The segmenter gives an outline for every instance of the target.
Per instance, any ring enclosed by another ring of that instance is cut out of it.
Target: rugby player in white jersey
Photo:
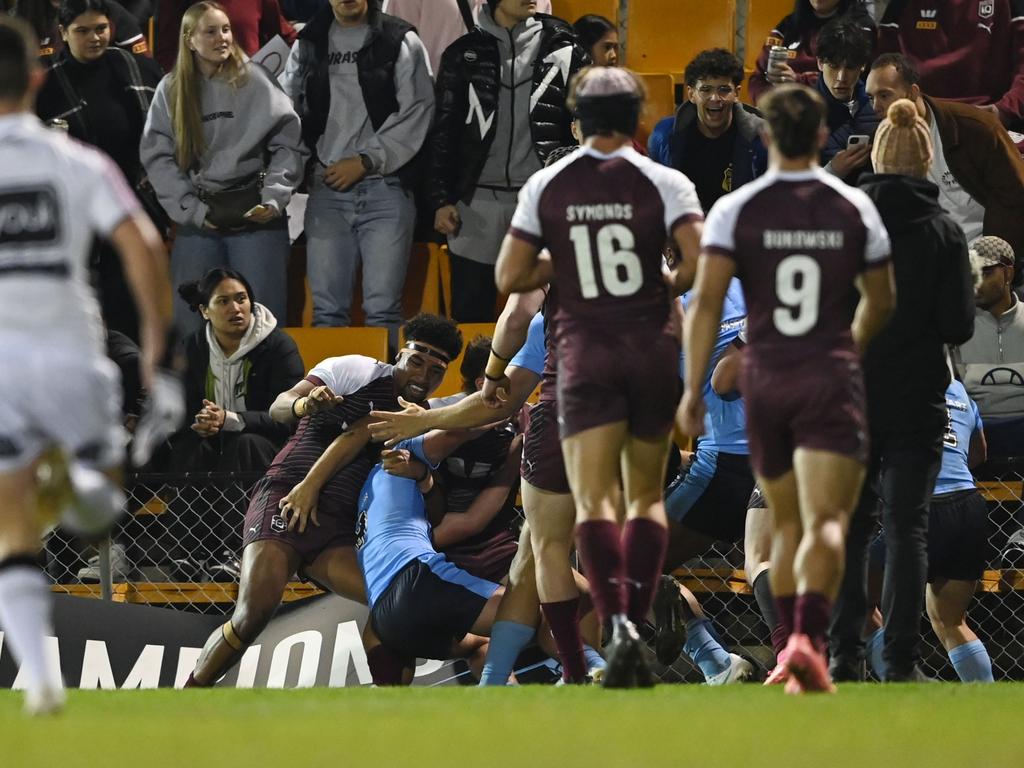
[[[179,384],[154,370],[165,349],[172,303],[162,242],[112,160],[95,150],[44,127],[33,114],[34,98],[46,76],[36,59],[37,44],[29,28],[19,20],[0,16],[0,252],[0,623],[6,644],[20,666],[19,681],[26,689],[26,710],[38,715],[59,709],[65,699],[59,670],[46,662],[43,637],[51,634],[49,584],[36,561],[47,512],[61,513],[61,523],[84,533],[98,533],[116,519],[125,498],[117,482],[127,440],[121,426],[121,387],[117,368],[106,357],[98,302],[89,285],[87,262],[94,236],[108,239],[119,253],[139,311],[143,381],[151,393],[151,404],[138,427],[133,457],[144,460],[183,411]]]

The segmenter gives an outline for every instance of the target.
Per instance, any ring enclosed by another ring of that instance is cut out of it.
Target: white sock
[[[15,660],[19,663],[26,687],[29,691],[62,687],[60,676],[53,674],[47,664],[43,637],[53,634],[50,617],[51,599],[48,581],[38,567],[18,563],[4,567],[0,565],[0,623]]]

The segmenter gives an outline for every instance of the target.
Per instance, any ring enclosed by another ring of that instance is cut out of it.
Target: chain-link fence
[[[990,529],[988,565],[975,597],[968,610],[968,622],[986,646],[991,657],[995,679],[1024,679],[1024,533],[1018,541],[1013,535],[1024,528],[1024,507],[1022,489],[1024,477],[1024,459],[988,463],[975,474],[980,490],[987,503]],[[730,546],[718,546],[676,573],[677,577],[696,594],[726,647],[752,660],[762,673],[774,664],[768,629],[762,620],[752,593],[745,581],[741,543]],[[926,616],[922,613],[922,667],[929,676],[954,681],[958,679]],[[670,669],[657,669],[665,681],[701,682],[704,676],[682,656]]]
[[[127,515],[109,540],[113,600],[205,612],[229,613],[237,594],[241,529],[249,493],[259,475],[191,473],[176,475],[142,475],[129,477]],[[989,566],[969,610],[969,622],[989,649],[997,679],[1024,679],[1024,541],[1017,549],[1012,535],[1024,527],[1024,506],[1021,501],[1024,460],[986,465],[978,475],[980,489],[987,500],[991,530]],[[743,575],[743,552],[739,544],[717,547],[676,574],[698,597],[725,644],[731,650],[750,658],[763,672],[774,664],[768,633]],[[101,595],[98,551],[57,531],[46,542],[48,571],[60,591],[83,596]],[[923,665],[927,673],[943,679],[957,679],[926,618],[922,617]],[[669,669],[657,669],[663,680],[674,682],[700,682],[704,678],[683,656]],[[316,588],[294,579],[285,594],[286,602],[318,593]]]
[[[208,612],[229,612],[235,600],[240,573],[241,531],[250,492],[260,473],[185,473],[128,476],[125,486],[128,497],[125,516],[108,541],[92,546],[56,530],[48,537],[45,547],[48,573],[55,582],[55,590],[83,596],[97,596],[103,593],[100,556],[102,548],[109,547],[110,594],[116,601]],[[288,601],[316,594],[318,590],[294,579],[283,598]]]

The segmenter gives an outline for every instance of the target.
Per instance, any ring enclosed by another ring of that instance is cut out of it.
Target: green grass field
[[[983,686],[948,684],[893,686],[843,686],[837,696],[793,698],[752,684],[717,690],[699,686],[665,685],[649,691],[606,691],[601,689],[536,686],[495,690],[460,688],[382,690],[356,689],[157,691],[71,691],[68,711],[55,718],[28,720],[20,714],[20,694],[0,691],[0,766],[116,767],[271,766],[452,766],[458,768],[565,766],[668,766],[757,768],[761,766],[891,768],[908,766],[1007,767],[1024,765],[1024,683]]]

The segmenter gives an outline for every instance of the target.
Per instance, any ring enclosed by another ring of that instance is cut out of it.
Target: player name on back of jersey
[[[603,204],[579,205],[569,205],[566,209],[566,221],[573,222],[608,221],[613,220],[633,220],[633,205],[620,203],[601,203]]]
[[[27,187],[0,194],[0,246],[5,245],[33,243],[53,243],[59,238],[59,219],[57,198],[53,189],[47,185],[40,187]]]
[[[767,249],[787,249],[838,250],[843,249],[844,241],[844,232],[840,230],[765,230],[763,234],[763,247]]]

